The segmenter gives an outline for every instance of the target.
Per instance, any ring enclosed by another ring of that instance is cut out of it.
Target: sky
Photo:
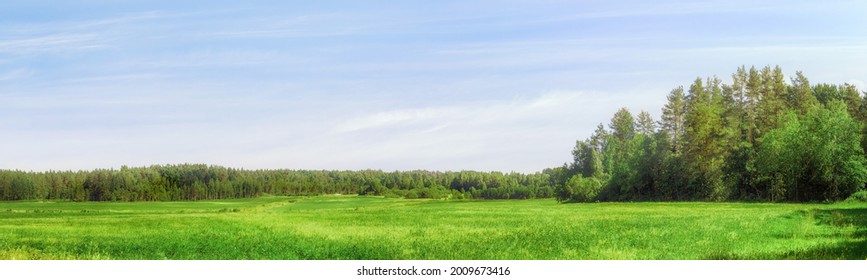
[[[534,172],[569,161],[576,140],[587,138],[600,123],[607,125],[613,113],[623,106],[636,114],[644,109],[657,119],[671,89],[699,78],[717,75],[727,84],[738,66],[779,65],[789,77],[800,69],[813,83],[853,84],[867,91],[867,1],[556,1],[552,0],[448,1],[0,1],[0,169],[33,170],[73,170],[161,164],[201,163],[248,169],[407,170],[464,170]]]

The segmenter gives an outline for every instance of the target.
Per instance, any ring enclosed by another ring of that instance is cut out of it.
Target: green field
[[[863,259],[867,258],[867,203],[810,204],[716,203],[685,202],[673,203],[616,203],[560,204],[552,200],[462,201],[390,199],[375,197],[339,196],[314,197],[267,197],[252,199],[170,202],[0,202],[0,259]]]

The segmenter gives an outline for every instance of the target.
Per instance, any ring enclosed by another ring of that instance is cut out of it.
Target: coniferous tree
[[[809,80],[805,77],[801,71],[796,71],[796,77],[792,79],[792,85],[788,100],[789,106],[792,109],[797,111],[801,115],[806,115],[810,109],[816,105],[818,101],[816,97],[811,91]]]
[[[691,177],[690,190],[687,196],[696,197],[708,197],[723,186],[723,168],[724,150],[721,141],[722,132],[721,105],[716,103],[721,99],[715,97],[715,92],[719,92],[714,85],[719,81],[714,79],[706,89],[699,77],[690,87],[685,120],[686,127],[684,136],[685,143],[684,154],[691,171],[689,175]]]
[[[656,125],[649,113],[645,111],[641,111],[638,115],[635,126],[639,134],[644,134],[642,135],[649,136],[656,132]]]
[[[685,124],[686,102],[683,88],[682,86],[672,90],[668,96],[668,101],[662,110],[661,130],[666,131],[671,140],[671,145],[672,151],[676,154],[682,153],[683,137]]]

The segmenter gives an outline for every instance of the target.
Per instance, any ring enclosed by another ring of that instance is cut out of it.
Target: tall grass
[[[0,202],[0,259],[863,259],[867,258],[867,203],[814,204],[706,203],[616,203],[559,204],[552,200],[468,201],[417,200],[348,196],[322,196],[318,197],[285,197],[187,202]]]

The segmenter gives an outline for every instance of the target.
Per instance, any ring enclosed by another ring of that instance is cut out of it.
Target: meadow
[[[462,259],[867,259],[867,203],[802,204],[667,202],[561,204],[552,199],[524,200],[436,200],[349,196],[316,196],[168,202],[92,202],[32,201],[0,202],[0,259]]]

